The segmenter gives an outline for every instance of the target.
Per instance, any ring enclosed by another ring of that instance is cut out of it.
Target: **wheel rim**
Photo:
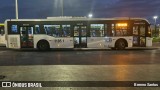
[[[124,42],[120,42],[119,44],[119,48],[122,49],[126,48],[125,47],[125,43]]]
[[[42,50],[46,50],[48,46],[46,43],[40,43],[39,48]]]

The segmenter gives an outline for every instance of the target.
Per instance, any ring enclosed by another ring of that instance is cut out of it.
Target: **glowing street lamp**
[[[152,17],[155,19],[155,26],[156,24],[156,19],[159,17],[157,16]]]
[[[156,31],[157,28],[156,27],[156,20],[158,17],[159,16],[154,16],[153,19],[155,19],[155,36],[157,36],[156,33],[157,29]]]
[[[91,18],[94,16],[91,14],[89,14],[88,17]]]

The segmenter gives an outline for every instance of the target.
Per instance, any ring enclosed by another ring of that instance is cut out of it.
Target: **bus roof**
[[[143,20],[149,23],[150,24],[148,20],[144,18],[132,18],[122,17],[118,18],[120,17],[110,18],[94,18],[80,17],[76,18],[78,17],[49,17],[46,19],[8,19],[5,21],[88,21],[103,20]]]

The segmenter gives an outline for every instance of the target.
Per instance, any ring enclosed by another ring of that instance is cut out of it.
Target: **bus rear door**
[[[21,48],[33,48],[34,47],[33,40],[33,30],[34,28],[30,26],[22,26],[24,27],[20,27],[20,36],[21,44]]]

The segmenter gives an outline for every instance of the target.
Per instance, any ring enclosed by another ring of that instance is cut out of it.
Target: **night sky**
[[[160,6],[160,0],[64,0],[64,16],[86,16],[90,13],[94,14],[93,15],[93,17],[97,18],[124,17],[139,17],[148,19],[151,23],[154,23],[153,17],[154,15],[160,15]],[[19,8],[19,18],[23,19],[23,18],[27,19],[28,18],[32,19],[34,18],[38,19],[39,18],[44,18],[54,16],[60,16],[61,14],[61,4],[60,0],[18,0]],[[14,19],[15,17],[15,0],[0,0],[0,21],[2,24],[5,20],[6,19]],[[160,23],[160,17],[159,18],[156,22]]]

